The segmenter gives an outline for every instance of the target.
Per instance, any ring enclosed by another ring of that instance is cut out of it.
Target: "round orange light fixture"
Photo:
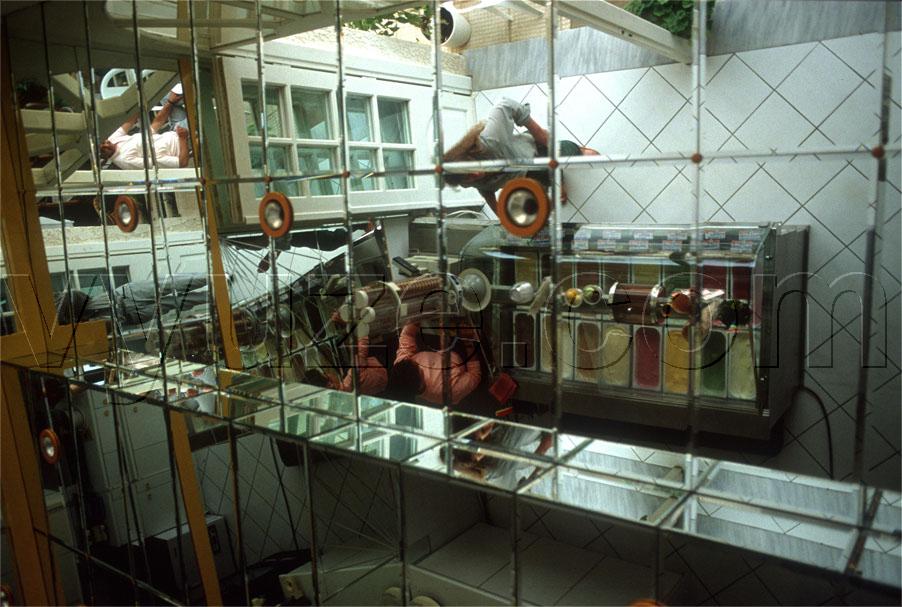
[[[500,221],[507,231],[516,236],[526,238],[534,236],[546,225],[550,212],[550,204],[545,190],[541,184],[533,179],[522,177],[510,180],[501,190],[497,212]]]
[[[55,432],[50,428],[46,428],[39,433],[39,446],[42,457],[47,464],[54,465],[59,461],[61,451],[59,438]]]
[[[283,194],[279,192],[270,192],[261,199],[259,207],[259,221],[264,233],[273,238],[280,238],[289,232],[292,226],[293,220],[293,208],[288,198]]]
[[[119,195],[114,203],[114,208],[111,217],[120,230],[126,233],[130,233],[135,230],[139,222],[139,213],[137,204],[131,196],[125,195]]]

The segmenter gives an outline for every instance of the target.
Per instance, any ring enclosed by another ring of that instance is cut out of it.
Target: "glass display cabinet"
[[[490,329],[494,358],[513,375],[520,387],[514,398],[549,403],[547,381],[538,379],[550,372],[552,353],[551,298],[558,298],[558,368],[563,384],[563,409],[568,413],[683,429],[689,422],[689,398],[694,396],[700,430],[765,438],[787,409],[801,380],[803,336],[790,328],[802,325],[805,315],[807,227],[770,224],[758,226],[734,224],[672,225],[566,225],[557,283],[552,284],[552,261],[541,249],[543,236],[527,239],[514,237],[498,226],[488,227],[466,244],[459,257],[465,308],[482,314],[484,326]]]

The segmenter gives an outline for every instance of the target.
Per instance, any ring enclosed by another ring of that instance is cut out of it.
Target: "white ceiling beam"
[[[674,35],[668,31],[636,15],[602,0],[559,0],[558,5],[560,15],[582,22],[600,31],[644,47],[679,62],[691,64],[692,58],[690,41]]]

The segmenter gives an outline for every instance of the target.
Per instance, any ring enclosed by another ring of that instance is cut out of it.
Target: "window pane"
[[[60,293],[64,291],[69,286],[66,281],[65,272],[55,272],[50,274],[51,284],[51,288],[54,293]]]
[[[281,175],[286,175],[290,173],[289,156],[289,146],[268,145],[268,158],[270,174],[275,178]],[[258,144],[250,144],[251,166],[255,175],[262,176],[262,146]],[[297,183],[280,181],[273,181],[273,189],[289,196],[298,196]],[[257,197],[263,196],[266,190],[263,183],[255,183],[255,192]]]
[[[385,143],[410,143],[407,122],[407,112],[406,110],[407,102],[380,98],[378,101],[378,107],[382,140]]]
[[[335,171],[334,150],[330,148],[298,148],[298,162],[302,175],[330,173]],[[339,184],[337,179],[309,181],[310,193],[315,196],[334,195],[339,194]]]
[[[375,151],[364,149],[351,149],[349,153],[350,156],[349,161],[351,171],[376,171],[376,166]],[[350,179],[352,191],[375,190],[375,179],[371,177],[366,177],[354,176]]]
[[[297,138],[312,139],[331,139],[329,120],[329,100],[328,93],[324,92],[299,89],[292,89],[292,104],[294,116],[296,134]]]
[[[111,296],[109,281],[109,277],[105,268],[92,268],[90,269],[83,269],[76,272],[78,278],[79,290],[91,297],[104,292],[107,296]]]
[[[113,266],[112,269],[114,285],[115,289],[129,282],[130,280],[130,275],[129,266]]]
[[[356,96],[347,96],[346,105],[348,129],[348,135],[351,141],[364,141],[368,142],[373,140],[369,114],[369,98]]]
[[[386,171],[402,169],[408,170],[412,168],[413,164],[412,152],[399,150],[384,150],[383,155],[384,166]],[[400,174],[393,174],[385,176],[387,189],[407,189],[411,187],[411,182],[408,175]]]
[[[243,108],[247,134],[250,135],[259,135],[258,119],[259,113],[257,110],[258,105],[256,91],[256,87],[246,85],[242,87]]]
[[[259,107],[258,87],[254,84],[245,84],[242,88],[243,104],[247,134],[257,136],[262,134],[262,128]],[[283,136],[282,119],[279,104],[279,91],[277,87],[266,87],[266,109],[267,131],[269,135],[279,137]]]

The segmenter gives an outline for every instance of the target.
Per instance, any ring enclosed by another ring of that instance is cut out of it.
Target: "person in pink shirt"
[[[417,338],[419,327],[418,323],[407,323],[402,330],[396,357],[390,372],[390,384],[395,397],[401,400],[410,400],[419,399],[434,404],[443,405],[444,355],[441,351],[427,351],[419,349]],[[481,381],[481,371],[479,359],[475,355],[473,344],[477,337],[475,330],[470,330],[469,336],[472,340],[467,348],[466,361],[458,352],[450,351],[450,368],[448,372],[450,399],[451,404],[455,405],[475,390]]]
[[[354,362],[357,367],[358,384],[357,388],[359,393],[369,395],[376,395],[381,393],[386,389],[388,382],[388,374],[382,363],[374,356],[369,356],[369,339],[367,335],[358,338],[357,351]],[[351,392],[353,385],[353,369],[349,369],[341,383],[329,386],[340,391]]]

